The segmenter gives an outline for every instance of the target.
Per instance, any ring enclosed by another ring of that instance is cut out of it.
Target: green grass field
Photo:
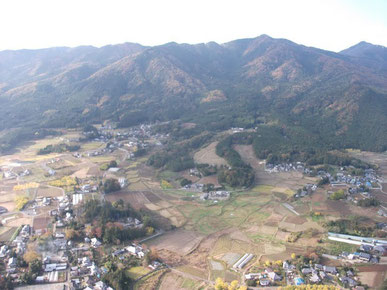
[[[255,187],[250,190],[254,192],[271,193],[271,190],[274,189],[274,186],[266,185],[259,185]]]
[[[342,252],[346,252],[351,253],[356,251],[359,247],[360,246],[355,245],[327,240],[325,244],[324,242],[324,248],[327,250],[328,254],[337,255],[341,254]]]
[[[85,143],[81,145],[81,149],[82,151],[86,151],[95,150],[102,147],[104,144],[100,142],[89,142]]]
[[[173,172],[168,170],[164,170],[164,171],[159,172],[157,177],[161,179],[174,180],[180,177],[179,173]]]
[[[144,275],[150,272],[150,269],[142,267],[143,266],[136,266],[138,267],[133,267],[128,270],[128,274],[130,278],[135,280]]]
[[[106,163],[117,159],[116,158],[115,156],[107,155],[103,155],[101,156],[97,156],[89,157],[90,161],[97,163]]]

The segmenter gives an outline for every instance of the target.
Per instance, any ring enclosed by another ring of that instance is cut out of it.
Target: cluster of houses
[[[296,198],[302,198],[306,196],[310,195],[317,190],[317,185],[315,184],[311,184],[307,183],[303,188],[298,190],[296,194],[293,196]]]
[[[98,267],[92,259],[88,256],[78,257],[76,264],[70,267],[70,275],[72,286],[76,289],[97,289],[94,287],[99,285],[104,287],[100,289],[108,289],[106,285],[100,280],[101,276],[107,272],[107,269],[104,267]]]
[[[378,256],[376,256],[366,252],[362,252],[360,251],[358,252],[349,253],[347,252],[342,252],[339,257],[340,258],[350,261],[351,261],[354,263],[378,263],[379,261]]]
[[[98,190],[98,185],[92,185],[89,183],[87,183],[83,185],[80,188],[80,190],[82,193],[86,193],[95,192]]]
[[[378,177],[374,169],[364,169],[364,176],[353,176],[347,173],[345,167],[341,167],[339,172],[333,175],[323,170],[318,171],[317,174],[320,178],[327,178],[332,187],[345,186],[351,186],[353,192],[349,193],[355,193],[359,192],[359,188],[372,188],[373,184],[379,183]]]
[[[306,174],[310,174],[311,170],[305,166],[305,164],[301,162],[298,162],[294,163],[284,163],[276,164],[266,163],[265,166],[264,170],[269,173],[288,172],[293,171],[297,171]]]
[[[73,279],[72,281],[72,285],[74,288],[74,289],[93,290],[112,290],[114,289],[108,286],[102,281],[100,281],[94,282],[94,280],[87,277],[83,280],[84,284],[81,284],[81,281],[78,279]],[[82,286],[85,285],[89,285],[85,287]]]
[[[97,142],[102,142],[107,144],[106,148],[89,152],[85,154],[90,157],[102,155],[106,153],[110,153],[119,148],[126,147],[133,149],[146,148],[150,145],[142,140],[146,138],[152,138],[156,140],[155,145],[162,145],[161,140],[165,139],[169,135],[158,134],[160,133],[153,134],[152,129],[153,125],[147,124],[141,124],[141,125],[129,128],[129,129],[120,131],[114,130],[114,126],[110,125],[106,126],[101,126],[98,130],[98,134],[95,134],[95,132],[82,132],[87,137],[94,136],[93,140]],[[134,153],[130,152],[128,157],[133,158],[134,157]],[[76,152],[78,159],[82,156]]]
[[[250,273],[245,275],[245,279],[248,280],[256,280],[259,284],[261,286],[269,286],[274,284],[277,282],[282,280],[282,276],[281,276],[274,272],[271,268],[267,268],[264,272],[260,273]]]
[[[101,280],[102,275],[108,272],[107,268],[103,266],[99,268],[92,259],[88,256],[82,256],[77,259],[77,263],[70,268],[70,276],[72,285],[74,289],[112,289],[105,284],[101,284]],[[140,245],[134,244],[115,250],[112,254],[112,256],[122,260],[129,256],[133,256],[139,259],[143,259],[148,250],[143,249]],[[161,263],[157,261],[153,261],[148,267],[153,270],[154,270],[161,266]],[[101,288],[97,287],[104,286]],[[92,244],[94,242],[91,240]]]
[[[189,171],[190,176],[195,176],[200,178],[201,176],[201,174],[197,168],[193,168],[189,170]]]
[[[193,184],[188,184],[183,187],[183,189],[193,191],[202,192],[204,187],[204,184],[192,183]]]
[[[65,253],[68,249],[72,250],[72,242],[66,240],[63,230],[61,228],[65,227],[65,224],[73,220],[74,216],[72,209],[72,205],[68,196],[62,196],[53,198],[43,197],[35,199],[32,205],[34,209],[39,206],[48,206],[54,201],[58,203],[58,208],[50,211],[51,216],[55,217],[56,222],[52,239],[49,243],[48,248],[44,250],[46,256],[43,261],[42,275],[36,277],[35,283],[46,283],[57,282],[64,279],[66,276],[64,272],[66,272],[68,267],[67,261],[67,257]],[[2,245],[0,249],[0,258],[6,262],[6,272],[12,279],[16,283],[20,283],[21,274],[25,271],[23,268],[18,269],[18,264],[16,256],[21,257],[25,254],[28,242],[31,234],[40,235],[44,233],[45,229],[35,229],[35,231],[28,225],[22,225],[16,235],[12,242]],[[46,253],[50,253],[56,258],[52,259]]]
[[[113,151],[113,150],[106,148],[101,148],[103,149],[88,151],[90,152],[85,153],[87,157],[91,157],[100,156],[108,153],[112,153]]]
[[[15,238],[10,245],[5,244],[0,247],[0,257],[3,261],[7,261],[6,264],[6,272],[14,278],[18,279],[19,277],[17,273],[17,256],[21,256],[25,253],[26,247],[26,243],[28,242],[31,232],[31,227],[28,225],[24,225],[19,228],[19,232]]]
[[[5,179],[16,179],[17,177],[21,177],[30,175],[31,173],[31,171],[27,169],[20,171],[14,171],[13,169],[9,169],[5,168],[4,170],[3,168],[2,177]]]
[[[234,127],[229,130],[233,133],[239,133],[244,131],[244,128],[243,128]]]
[[[277,284],[285,279],[286,285],[295,285],[297,286],[307,284],[316,284],[330,282],[334,281],[333,277],[337,277],[344,284],[354,287],[358,285],[357,279],[353,271],[349,270],[344,273],[343,272],[339,273],[338,268],[331,266],[327,266],[319,264],[311,264],[301,267],[296,267],[296,265],[292,264],[288,261],[284,261],[282,264],[282,268],[275,270],[269,267],[264,269],[264,271],[255,273],[249,273],[244,276],[245,280],[254,280],[261,286],[275,286],[280,284]]]
[[[228,200],[230,197],[230,192],[226,191],[212,191],[210,192],[201,194],[200,199],[204,201],[207,200],[219,201],[220,200]]]
[[[139,259],[143,259],[148,251],[149,250],[144,249],[141,245],[136,244],[132,244],[124,248],[118,249],[112,253],[112,257],[117,257],[122,260],[123,259],[124,259],[126,255],[129,255],[134,256]],[[155,260],[157,261],[153,261],[147,266],[151,269],[154,270],[158,268],[162,265],[159,261]]]
[[[387,256],[387,241],[371,238],[340,234],[329,232],[328,237],[329,239],[334,241],[346,243],[354,245],[359,245],[358,251],[351,253],[346,252],[342,252],[336,259],[344,259],[347,261],[354,263],[378,263],[381,256]]]

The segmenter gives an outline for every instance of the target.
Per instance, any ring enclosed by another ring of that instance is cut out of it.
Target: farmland
[[[227,161],[216,154],[216,147],[218,143],[214,142],[207,146],[208,147],[203,148],[194,154],[194,159],[196,163],[206,163],[216,165],[227,165]]]
[[[0,229],[0,241],[8,241],[20,225],[29,224],[37,232],[53,228],[53,221],[49,214],[57,203],[56,199],[71,194],[75,187],[79,188],[83,184],[99,185],[107,178],[124,178],[127,185],[116,191],[105,194],[99,190],[84,194],[84,200],[104,200],[114,203],[121,200],[137,210],[146,212],[154,219],[162,234],[143,243],[147,248],[156,249],[161,260],[169,265],[172,270],[155,272],[138,282],[134,289],[166,289],[172,286],[178,289],[205,289],[219,277],[228,282],[235,280],[243,282],[243,274],[248,269],[261,266],[264,262],[290,259],[293,253],[303,255],[314,250],[316,246],[331,254],[338,254],[342,251],[351,251],[351,247],[336,244],[326,239],[325,222],[349,216],[364,216],[382,222],[373,208],[361,208],[343,201],[332,201],[328,197],[326,188],[318,188],[313,194],[302,199],[293,199],[294,194],[307,183],[317,183],[317,178],[305,176],[299,172],[288,172],[270,173],[264,170],[264,161],[256,158],[250,145],[238,145],[234,148],[241,156],[244,162],[252,166],[256,179],[255,184],[248,188],[224,188],[230,192],[230,199],[215,201],[199,199],[201,192],[181,188],[180,181],[185,178],[197,183],[220,185],[216,175],[198,177],[190,175],[189,170],[177,172],[149,167],[146,162],[149,155],[133,159],[126,158],[125,150],[117,150],[96,156],[88,156],[88,152],[104,149],[104,143],[94,141],[82,143],[79,152],[82,156],[76,157],[69,153],[36,156],[37,150],[47,145],[62,142],[60,138],[48,138],[28,145],[16,154],[2,157],[2,169],[29,170],[30,174],[13,179],[0,179],[0,205],[9,210],[0,217],[5,223]],[[228,164],[215,153],[216,141],[193,153],[194,162],[222,165]],[[54,204],[16,211],[15,199],[19,196],[26,196],[29,200],[51,198]],[[379,285],[386,272],[366,269],[359,277],[371,285]],[[243,270],[234,271],[231,267],[246,253],[252,253],[253,257]],[[134,266],[127,271],[129,278],[136,279],[151,271],[141,266]],[[104,170],[101,166],[112,161],[117,161],[117,171]],[[380,156],[361,155],[368,160],[380,161]],[[48,169],[55,170],[55,175],[47,175]],[[384,198],[383,192],[379,191],[380,197]]]

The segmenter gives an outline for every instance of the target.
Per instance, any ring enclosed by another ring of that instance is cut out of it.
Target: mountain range
[[[350,147],[380,151],[387,150],[387,48],[363,42],[338,53],[300,45],[285,39],[274,39],[264,34],[256,38],[235,40],[221,45],[214,42],[193,45],[172,43],[151,47],[130,43],[100,47],[86,46],[71,48],[64,47],[33,50],[0,51],[0,131],[9,132],[18,128],[51,128],[74,127],[111,120],[123,127],[145,122],[164,121],[178,119],[198,123],[205,121],[209,124],[223,121],[224,126],[253,126],[258,123],[272,123],[299,128],[312,135],[317,134],[335,142],[341,147]]]

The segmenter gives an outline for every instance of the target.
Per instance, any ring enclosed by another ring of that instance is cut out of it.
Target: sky
[[[71,46],[88,45],[101,46],[126,42],[134,42],[150,46],[163,44],[171,41],[190,44],[214,41],[220,43],[242,38],[250,38],[265,34],[275,38],[285,38],[304,45],[335,51],[339,51],[362,41],[387,46],[387,0],[241,0],[230,1],[226,0],[125,0],[0,0],[0,50],[11,49],[33,49],[60,46]]]

